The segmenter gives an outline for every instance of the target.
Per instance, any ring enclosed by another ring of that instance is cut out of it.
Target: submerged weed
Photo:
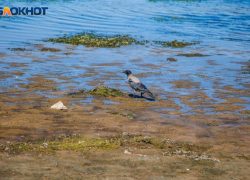
[[[76,45],[83,45],[89,47],[118,47],[122,45],[128,45],[139,44],[143,45],[148,42],[146,41],[139,41],[135,38],[132,37],[128,35],[119,35],[121,34],[113,35],[108,35],[98,34],[91,32],[85,32],[75,35],[68,36],[66,35],[62,37],[57,38],[53,38],[46,40],[45,41],[45,42],[49,42],[64,43]]]
[[[176,48],[180,48],[188,46],[193,45],[199,44],[201,42],[191,42],[193,43],[182,41],[175,40],[171,42],[167,41],[152,41],[156,44],[159,44],[164,46],[168,46]]]
[[[49,48],[45,47],[40,50],[42,51],[47,51],[54,52],[58,52],[62,50],[54,48]]]
[[[171,61],[176,62],[178,60],[176,59],[171,57],[166,59],[168,60],[166,61]]]
[[[132,37],[129,35],[123,35],[119,34],[113,35],[107,35],[99,34],[92,32],[85,32],[74,35],[65,35],[62,37],[56,38],[52,38],[44,41],[47,42],[64,43],[76,45],[83,45],[89,47],[119,47],[123,45],[144,45],[150,43],[150,41],[146,40],[137,40],[136,38]],[[160,44],[164,46],[177,47],[175,48],[181,47],[185,47],[191,45],[199,44],[199,42],[188,42],[182,41],[182,42],[175,40],[171,42],[165,41],[153,41],[153,43],[158,44]],[[160,18],[160,20],[164,20],[164,18]]]
[[[8,48],[9,50],[14,51],[30,51],[25,48]]]
[[[191,57],[200,57],[209,56],[207,55],[206,55],[198,53],[188,53],[184,54],[179,54],[176,56],[180,56]]]

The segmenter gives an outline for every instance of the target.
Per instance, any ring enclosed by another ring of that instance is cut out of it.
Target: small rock
[[[123,134],[123,137],[128,137],[129,135],[129,133],[127,132],[123,132],[122,136]]]
[[[68,108],[65,106],[64,105],[60,100],[59,102],[58,102],[50,107],[53,109],[64,110]]]
[[[123,152],[126,154],[131,154],[131,151],[130,153],[127,149]]]

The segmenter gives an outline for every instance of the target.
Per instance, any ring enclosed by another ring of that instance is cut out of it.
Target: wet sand
[[[110,61],[105,59],[98,63],[90,60],[95,58],[96,50],[101,54],[105,53],[106,49],[77,49],[73,46],[56,47],[57,52],[43,51],[44,45],[37,45],[26,48],[31,51],[18,51],[0,54],[1,71],[0,110],[0,179],[143,179],[247,179],[249,175],[250,142],[249,129],[250,112],[249,105],[250,101],[249,83],[243,80],[239,82],[242,88],[238,88],[227,81],[225,76],[217,76],[216,72],[222,65],[211,57],[198,57],[206,63],[199,70],[201,74],[184,72],[177,68],[180,59],[176,62],[168,62],[161,57],[183,52],[157,49],[152,49],[150,56],[157,58],[157,63],[149,63],[146,58],[140,57],[128,58],[129,63],[140,64],[143,71],[134,72],[140,79],[145,80],[151,91],[158,95],[155,101],[150,101],[144,98],[132,98],[130,89],[124,84],[125,78],[123,74],[116,73],[117,70],[127,68],[127,61],[114,60]],[[101,138],[108,141],[113,137],[122,138],[126,133],[135,137],[139,136],[143,139],[151,139],[164,142],[166,146],[162,147],[148,141],[136,141],[109,149],[94,146],[87,149],[64,148],[57,150],[49,151],[50,142],[59,137],[76,135],[82,138]],[[102,84],[122,90],[128,96],[122,97],[107,97],[87,95],[73,96],[66,96],[70,92],[75,92],[81,89],[91,89]],[[165,142],[165,139],[189,144],[200,148],[191,149],[188,153],[184,146],[178,146],[174,143]],[[67,107],[67,110],[51,110],[50,106],[61,100]],[[156,83],[148,83],[147,79],[157,78],[166,88]],[[19,152],[15,148],[17,144],[28,144],[28,149],[20,147]],[[39,150],[32,150],[31,146],[38,143],[43,147]],[[122,50],[112,50],[119,58],[121,54],[126,57]],[[68,59],[74,56],[82,60],[68,63]],[[217,74],[224,74],[237,70],[227,69]],[[202,72],[210,71],[211,66],[216,74],[207,74]],[[206,82],[210,83],[207,89],[211,88],[213,92],[205,90]],[[170,78],[164,79],[164,72],[169,73]],[[181,75],[171,79],[173,73]],[[241,79],[248,78],[235,73]],[[88,63],[84,59],[89,59]],[[125,116],[130,114],[134,116]],[[57,69],[53,69],[56,65]]]

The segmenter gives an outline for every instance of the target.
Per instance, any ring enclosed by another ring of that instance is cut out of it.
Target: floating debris
[[[55,104],[51,106],[51,109],[66,110],[67,109],[66,105],[65,107],[64,104],[60,101]]]

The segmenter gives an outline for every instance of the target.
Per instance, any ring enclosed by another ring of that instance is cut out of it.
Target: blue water
[[[24,16],[0,17],[0,53],[7,55],[1,58],[0,71],[7,73],[10,68],[8,62],[24,62],[29,64],[28,68],[15,67],[10,70],[25,70],[25,75],[1,80],[1,87],[11,87],[20,88],[15,80],[18,79],[25,83],[26,79],[36,74],[60,73],[68,77],[75,77],[73,82],[67,82],[58,86],[62,90],[68,90],[67,86],[74,86],[78,89],[91,88],[88,82],[98,79],[108,71],[118,74],[119,70],[129,69],[136,74],[149,73],[147,77],[140,78],[148,87],[152,87],[163,97],[167,96],[169,92],[176,92],[183,96],[201,91],[205,92],[207,96],[218,102],[224,102],[218,95],[216,86],[221,87],[229,85],[238,89],[244,89],[247,93],[250,75],[249,59],[250,51],[250,1],[226,0],[183,1],[173,0],[128,0],[124,1],[112,0],[87,0],[83,1],[77,0],[46,0],[40,1],[4,0],[0,2],[0,6],[26,6],[30,7],[39,6],[45,6],[49,8],[45,16]],[[92,31],[105,34],[125,34],[149,40],[157,40],[172,41],[176,39],[188,41],[201,41],[199,45],[178,48],[162,47],[155,45],[142,46],[136,45],[117,48],[103,48],[69,47],[64,45],[45,43],[41,40],[68,34],[78,33],[83,31]],[[170,81],[181,80],[189,80],[200,83],[199,87],[190,90],[179,88],[174,88]],[[55,53],[41,53],[33,44],[42,44],[47,47],[53,47],[62,48],[63,52]],[[118,83],[125,87],[125,77],[120,73],[115,79],[111,77],[109,81],[105,80],[105,84],[116,87]],[[74,68],[75,66],[88,67],[97,67],[98,74],[92,77],[81,77],[87,70]],[[179,53],[189,53],[198,52],[211,56],[190,58],[175,55]],[[27,52],[13,52],[7,48],[24,47],[32,50],[30,55],[23,55]],[[122,65],[106,66],[101,66],[97,64],[118,62]],[[35,57],[47,62],[42,64],[31,61]],[[175,62],[165,61],[169,57],[174,57],[179,60]],[[249,95],[235,95],[240,98],[241,96],[250,102]],[[62,53],[65,52],[74,52],[70,56]],[[156,69],[146,65],[148,64],[155,65]],[[133,61],[133,59],[140,59],[140,61]],[[249,103],[245,106],[250,109]],[[129,91],[128,86],[124,90]],[[207,78],[202,77],[201,75],[207,76]],[[47,78],[56,78],[56,76]]]
[[[35,40],[44,39],[70,33],[76,33],[87,30],[101,32],[111,34],[117,34],[115,33],[143,36],[147,39],[152,40],[172,40],[176,39],[193,41],[194,40],[200,40],[203,45],[218,45],[223,48],[232,49],[236,49],[242,51],[249,51],[250,37],[250,1],[224,0],[195,1],[187,2],[183,1],[165,0],[152,1],[146,0],[129,0],[125,1],[111,0],[88,0],[84,1],[76,0],[40,1],[4,0],[0,2],[0,6],[6,6],[10,7],[17,6],[23,7],[46,6],[49,8],[46,16],[29,16],[1,17],[0,26],[0,45],[1,49],[22,42],[32,42]]]

